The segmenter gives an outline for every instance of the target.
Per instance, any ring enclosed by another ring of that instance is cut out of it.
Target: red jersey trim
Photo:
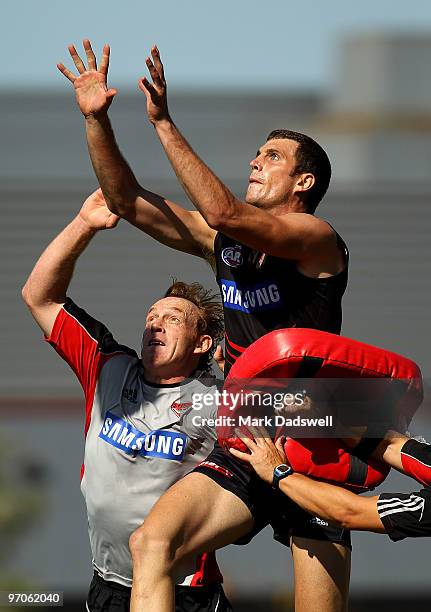
[[[213,582],[223,582],[223,577],[218,566],[214,552],[209,553],[204,553],[198,556],[196,562],[196,571],[189,586],[203,586]]]
[[[225,337],[227,341],[233,349],[234,349],[241,353],[247,348],[245,347],[243,347],[231,341],[228,336],[226,332],[225,334]]]
[[[45,337],[46,340],[69,365],[75,373],[84,391],[86,415],[85,426],[85,435],[87,434],[91,418],[92,409],[97,382],[101,369],[110,358],[124,351],[118,350],[104,355],[99,348],[99,341],[95,339],[81,322],[72,314],[67,311],[64,304],[58,313],[49,337]],[[73,304],[75,310],[90,319],[85,312],[79,309],[69,299],[69,304]]]

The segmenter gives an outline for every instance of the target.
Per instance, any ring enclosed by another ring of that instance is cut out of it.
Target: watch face
[[[287,472],[291,469],[289,466],[285,465],[281,465],[279,466],[278,467],[278,471],[282,473],[283,474]]]
[[[284,464],[277,466],[275,469],[275,473],[278,475],[282,475],[291,470],[291,467],[285,464]]]
[[[273,487],[277,489],[279,488],[279,481],[293,473],[293,470],[290,465],[282,464],[274,468],[273,479]]]

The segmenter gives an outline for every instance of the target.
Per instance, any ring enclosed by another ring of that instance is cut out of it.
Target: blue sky
[[[423,0],[407,3],[391,0],[364,0],[356,3],[339,0],[315,0],[307,3],[288,0],[210,0],[162,0],[158,3],[143,0],[105,1],[100,0],[67,2],[61,0],[8,0],[2,4],[2,54],[4,59],[0,77],[1,86],[40,88],[63,88],[64,84],[54,64],[68,59],[66,47],[69,42],[81,42],[83,37],[89,37],[99,52],[105,40],[112,46],[111,81],[113,85],[134,87],[138,76],[144,72],[144,59],[152,43],[157,42],[165,62],[170,85],[175,88],[202,87],[255,88],[257,92],[268,87],[278,87],[287,90],[291,87],[314,88],[329,84],[335,71],[334,64],[340,40],[350,33],[365,31],[410,31],[431,32],[431,3]]]

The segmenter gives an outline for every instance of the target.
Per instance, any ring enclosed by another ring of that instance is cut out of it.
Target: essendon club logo
[[[188,409],[192,407],[192,402],[187,402],[181,403],[177,402],[173,402],[171,406],[171,410],[178,416],[180,416],[185,413]]]
[[[233,267],[238,267],[242,265],[243,261],[243,257],[241,251],[241,245],[236,245],[232,247],[227,247],[223,249],[221,255],[222,259],[228,266]]]

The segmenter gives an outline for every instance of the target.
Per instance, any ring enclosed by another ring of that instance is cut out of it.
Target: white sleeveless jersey
[[[144,381],[141,361],[133,350],[118,344],[104,325],[91,317],[69,298],[59,313],[48,341],[75,371],[83,387],[86,401],[85,451],[81,487],[87,506],[89,533],[94,568],[102,578],[130,586],[132,582],[132,564],[128,544],[131,533],[142,524],[155,502],[171,485],[201,462],[212,450],[216,436],[214,427],[208,426],[207,421],[216,417],[217,407],[214,402],[208,406],[198,399],[205,395],[211,399],[216,389],[216,379],[190,379],[180,384],[170,385],[153,385]],[[179,584],[198,586],[222,579],[213,552],[196,558],[177,580]],[[187,445],[193,438],[204,438],[202,446],[194,455],[187,453]]]

